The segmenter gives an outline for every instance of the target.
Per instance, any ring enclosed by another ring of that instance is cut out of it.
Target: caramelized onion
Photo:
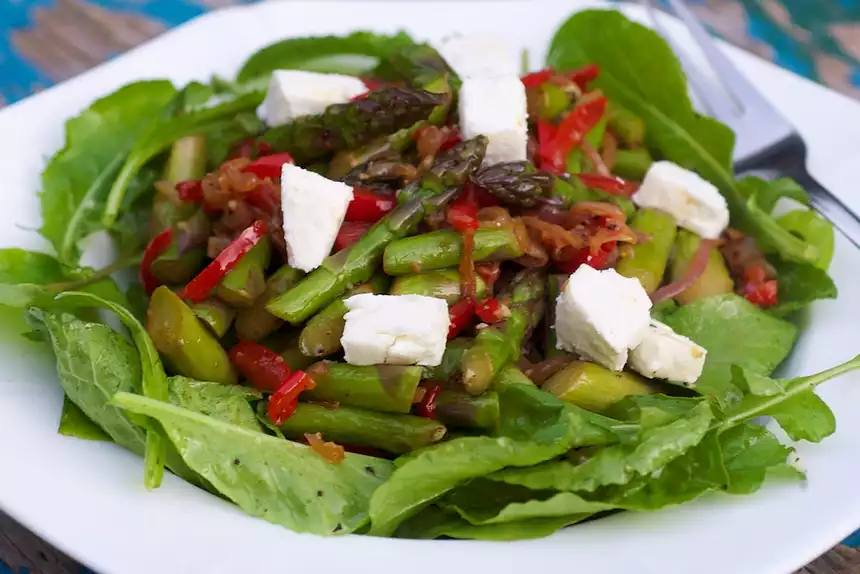
[[[603,227],[599,228],[589,240],[589,246],[592,256],[596,255],[600,250],[604,244],[612,242],[619,242],[632,244],[636,244],[638,239],[636,233],[625,224],[616,225],[614,229]]]
[[[605,131],[602,143],[603,152],[602,150],[602,160],[606,167],[611,171],[614,166],[617,149],[617,140],[615,137],[610,131]]]
[[[718,240],[710,240],[703,239],[700,244],[685,273],[679,280],[670,283],[658,289],[651,294],[652,303],[657,303],[664,300],[672,298],[682,293],[692,286],[701,276],[704,272],[707,266],[710,253],[718,244]]]
[[[513,226],[513,219],[506,208],[498,206],[480,208],[477,213],[477,217],[481,228],[494,228],[499,229]]]
[[[540,385],[574,360],[569,356],[558,356],[543,361],[536,364],[531,365],[524,369],[524,372],[535,384]]]
[[[311,449],[331,464],[337,464],[344,460],[345,456],[345,451],[343,447],[333,442],[324,442],[320,433],[305,433],[305,437]]]
[[[570,248],[579,249],[587,245],[587,239],[581,235],[575,234],[561,226],[549,223],[535,217],[525,216],[521,219],[530,232],[536,233],[539,238],[540,243],[549,250],[553,260],[559,261],[563,257],[563,253],[567,250],[569,254]]]
[[[549,256],[540,241],[540,233],[537,231],[530,231],[522,221],[522,218],[517,218],[514,222],[514,228],[519,244],[523,251],[524,255],[516,259],[517,263],[525,267],[532,268],[539,268],[548,264],[549,260]]]
[[[461,280],[461,296],[470,301],[476,301],[476,282],[474,260],[474,229],[468,229],[461,233],[463,240],[463,251],[459,265],[459,269]]]
[[[608,202],[590,201],[585,201],[574,204],[570,209],[569,214],[570,218],[568,227],[573,227],[578,224],[586,224],[591,223],[597,218],[604,218],[607,223],[613,223],[622,224],[626,222],[626,216],[622,210],[616,205]]]

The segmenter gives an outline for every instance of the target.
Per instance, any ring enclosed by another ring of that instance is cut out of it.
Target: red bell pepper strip
[[[747,300],[756,305],[762,307],[769,307],[778,304],[778,282],[775,280],[769,280],[762,283],[750,283],[745,286],[744,291],[744,295]]]
[[[625,197],[629,197],[635,192],[637,187],[635,183],[627,181],[617,176],[606,176],[598,174],[586,174],[582,173],[577,175],[580,181],[587,187],[604,191],[610,194]]]
[[[537,158],[535,162],[539,168],[545,171],[549,171],[555,173],[556,169],[550,160],[549,152],[551,148],[551,144],[555,137],[557,130],[557,126],[546,120],[538,120],[537,125]],[[563,173],[563,169],[557,173]]]
[[[442,389],[440,384],[432,383],[426,386],[426,391],[423,396],[417,407],[417,411],[419,416],[430,419],[436,419],[436,400]]]
[[[334,244],[334,249],[339,251],[354,244],[371,228],[372,224],[367,222],[344,222],[341,227],[336,237]]]
[[[396,205],[396,201],[393,197],[380,195],[369,189],[363,188],[354,188],[352,201],[349,203],[345,217],[345,220],[349,222],[367,222],[374,223],[393,210]]]
[[[173,239],[173,230],[169,227],[154,237],[149,243],[144,250],[140,266],[139,274],[141,282],[147,294],[151,294],[160,284],[159,280],[152,272],[151,267],[156,258],[166,251],[170,245]]]
[[[550,67],[545,69],[527,74],[521,77],[522,82],[526,88],[537,88],[551,79],[554,72]]]
[[[449,308],[449,327],[448,340],[452,339],[458,336],[465,328],[469,326],[474,316],[475,307],[474,302],[467,299],[461,299]]]
[[[315,383],[311,377],[303,371],[297,370],[291,374],[275,392],[269,397],[267,410],[270,419],[276,424],[280,424],[290,416],[291,416],[296,409],[299,395],[302,391],[314,388]]]
[[[185,201],[202,201],[204,198],[201,180],[186,180],[177,183],[175,187],[180,200]]]
[[[244,172],[255,174],[259,179],[269,178],[273,180],[279,180],[281,175],[282,165],[295,162],[289,153],[278,153],[280,154],[266,155],[255,160],[243,168]]]
[[[231,361],[245,378],[251,383],[253,387],[261,391],[276,392],[288,380],[291,374],[290,368],[284,359],[277,353],[257,343],[249,341],[241,341],[230,349],[228,355]]]
[[[385,83],[379,80],[373,78],[367,77],[362,77],[361,80],[364,84],[368,91],[374,91],[386,85]]]
[[[592,254],[590,247],[584,247],[575,251],[572,257],[565,261],[555,263],[556,267],[561,271],[568,274],[572,273],[582,265],[586,265],[599,270],[604,269],[607,265],[610,256],[616,244],[615,240],[602,244],[597,254]]]
[[[580,88],[585,89],[588,83],[589,82],[597,78],[599,74],[599,67],[593,63],[573,71],[565,73],[565,76],[578,85]]]
[[[266,234],[268,226],[265,221],[259,220],[243,231],[236,240],[231,243],[199,274],[188,283],[180,293],[180,297],[195,303],[202,301],[236,265]]]
[[[271,147],[269,144],[254,137],[250,137],[242,140],[237,144],[228,159],[248,158],[268,155],[271,151]]]
[[[510,314],[509,310],[494,297],[490,297],[478,303],[475,310],[478,317],[485,323],[492,324],[502,320]]]
[[[607,98],[601,96],[576,106],[561,122],[552,141],[546,146],[541,147],[541,155],[549,164],[553,170],[565,171],[565,164],[568,153],[579,145],[588,131],[596,125],[605,113],[607,102]]]
[[[460,232],[477,230],[479,225],[477,215],[478,205],[474,190],[476,186],[466,186],[463,191],[451,204],[448,209],[447,216],[447,220],[450,225]]]

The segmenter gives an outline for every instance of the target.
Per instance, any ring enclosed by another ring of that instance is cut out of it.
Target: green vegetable
[[[540,198],[549,194],[556,179],[549,173],[536,171],[534,166],[529,162],[524,161],[520,162],[506,162],[491,165],[483,168],[475,176],[473,181],[500,199],[501,203],[525,207],[531,207],[537,204]]]
[[[638,147],[644,142],[645,136],[645,124],[642,119],[613,101],[610,101],[607,112],[608,123],[608,127],[618,139],[621,144],[627,147]]]
[[[548,536],[558,530],[586,519],[591,515],[578,515],[563,517],[530,519],[507,523],[476,525],[470,524],[456,514],[451,515],[435,507],[428,507],[417,516],[405,522],[395,535],[399,538],[407,538],[430,539],[444,536],[450,538],[495,541],[510,541],[534,539]]]
[[[639,148],[630,150],[620,149],[616,151],[612,172],[617,175],[623,178],[633,180],[643,180],[653,161],[652,157],[646,148]]]
[[[266,307],[269,312],[294,324],[303,322],[346,290],[349,286],[365,281],[370,278],[381,261],[386,246],[393,241],[414,232],[426,213],[436,211],[452,198],[458,189],[479,167],[486,149],[487,139],[481,135],[471,140],[461,142],[449,150],[438,155],[431,170],[420,180],[401,190],[402,203],[378,222],[355,244],[327,258],[321,266],[284,294],[274,299]]]
[[[263,294],[248,308],[239,310],[236,322],[236,330],[241,340],[259,341],[276,331],[284,322],[267,311],[266,306],[269,302],[286,291],[300,280],[304,276],[304,272],[295,269],[285,264],[268,278]]]
[[[443,423],[451,427],[472,428],[483,429],[493,433],[499,425],[500,411],[498,394],[494,392],[486,392],[478,396],[458,391],[444,390],[436,396],[436,418]]]
[[[71,265],[77,264],[80,256],[79,242],[91,233],[103,229],[100,220],[110,186],[139,134],[161,114],[176,95],[176,91],[170,82],[163,80],[134,82],[96,101],[79,115],[67,121],[65,128],[65,146],[52,157],[42,174],[41,209],[43,224],[39,232],[51,242],[61,262]]]
[[[619,12],[600,10],[585,10],[572,15],[555,34],[548,51],[546,65],[561,70],[575,69],[587,64],[597,64],[601,74],[591,85],[602,90],[609,98],[642,119],[646,128],[646,145],[653,155],[676,163],[694,171],[717,186],[727,199],[733,225],[749,233],[762,245],[768,244],[784,259],[800,262],[812,262],[818,259],[817,249],[796,237],[776,223],[770,215],[757,206],[753,196],[748,199],[742,183],[734,182],[732,164],[733,132],[724,125],[695,111],[690,101],[685,77],[679,62],[668,43],[653,30],[629,20]]]
[[[549,82],[547,82],[536,88],[531,88],[527,90],[527,100],[529,104],[529,116],[534,119],[547,120],[554,120],[561,117],[568,109],[571,103],[571,96],[561,87]]]
[[[173,237],[168,248],[153,261],[150,267],[151,271],[162,284],[182,284],[189,281],[203,269],[206,253],[206,243],[210,233],[210,218],[192,203],[186,201],[195,208],[191,215],[185,217],[185,209],[169,211],[176,206],[169,198],[160,202],[157,198],[153,208],[153,218],[151,224],[157,234],[168,227],[172,228]],[[158,213],[167,218],[161,222],[156,221]]]
[[[550,192],[550,196],[561,200],[565,208],[582,201],[598,201],[607,202],[617,206],[622,210],[627,218],[632,217],[636,210],[635,206],[631,200],[621,196],[613,195],[601,190],[587,188],[576,176],[566,178],[556,177]]]
[[[305,433],[321,433],[324,438],[342,444],[370,446],[397,454],[406,453],[439,441],[444,437],[446,430],[442,424],[426,418],[411,415],[382,413],[344,406],[333,408],[315,404],[305,404],[301,403],[291,416],[277,427],[288,438],[302,439]]]
[[[557,348],[557,337],[555,329],[555,318],[556,302],[564,284],[568,278],[568,275],[552,274],[547,278],[547,298],[546,319],[544,322],[544,346],[543,350],[545,359],[547,359],[564,356],[565,352]]]
[[[677,227],[673,217],[656,209],[645,208],[636,212],[631,222],[631,227],[649,238],[632,246],[630,254],[621,258],[618,262],[616,269],[621,275],[638,279],[648,293],[655,291],[661,284],[677,233]]]
[[[409,413],[417,387],[421,379],[422,368],[415,366],[382,365],[368,366],[358,366],[328,361],[321,361],[308,368],[307,372],[316,383],[314,388],[304,392],[302,396],[314,400],[341,403],[345,405],[379,411],[399,413]]]
[[[191,308],[194,314],[202,323],[206,325],[215,337],[219,339],[223,338],[230,328],[236,315],[235,311],[224,303],[215,299],[208,299],[199,303],[191,304]]]
[[[264,236],[246,255],[242,257],[233,269],[227,273],[216,288],[215,293],[220,299],[234,307],[250,307],[264,292],[266,285],[265,273],[269,265],[271,254],[270,240],[268,236]]]
[[[716,247],[709,252],[706,268],[699,278],[687,289],[675,297],[676,302],[686,305],[698,300],[733,292],[734,285],[722,255]],[[683,229],[678,232],[675,242],[675,247],[670,266],[670,272],[673,282],[681,279],[686,273],[688,268],[699,248],[701,238],[692,232]]]
[[[573,361],[563,369],[548,379],[542,386],[543,390],[564,400],[591,411],[603,412],[612,404],[629,395],[650,394],[659,392],[658,388],[652,383],[635,374],[626,372],[614,372],[596,364],[580,361]]]
[[[450,306],[461,299],[460,274],[456,269],[443,269],[436,271],[398,276],[394,280],[389,291],[393,295],[420,295],[444,299]],[[486,285],[483,279],[476,274],[476,297],[481,301],[486,295]]]
[[[58,433],[63,435],[87,440],[100,441],[111,441],[110,437],[98,424],[93,421],[73,402],[65,395],[63,404],[59,426]]]
[[[174,293],[167,288],[162,286],[153,292],[147,313],[146,328],[156,347],[170,362],[177,373],[199,380],[210,381],[229,384],[236,383],[237,375],[226,353],[218,341],[198,320],[191,309]]]
[[[451,230],[440,230],[394,241],[386,247],[383,258],[384,271],[390,275],[400,275],[447,268],[457,266],[462,255],[463,241],[461,234]],[[475,234],[474,260],[478,262],[511,260],[523,255],[523,250],[513,229],[502,228],[500,229],[479,229]]]
[[[815,301],[821,299],[836,299],[838,291],[835,284],[824,269],[810,264],[803,264],[787,262],[777,262],[774,266],[777,272],[778,286],[778,305],[768,310],[772,313],[781,316],[783,316],[803,308]]]
[[[457,338],[448,341],[440,365],[433,367],[424,367],[424,372],[423,379],[446,382],[451,380],[459,371],[459,367],[463,355],[467,349],[471,347],[473,343],[473,339],[465,338]]]
[[[811,263],[825,271],[829,266],[834,253],[835,243],[834,230],[831,223],[812,210],[794,210],[777,218],[776,221],[781,227],[798,236],[817,249],[819,257]]]
[[[253,431],[262,431],[256,415],[248,400],[262,400],[262,393],[253,389],[236,385],[226,385],[219,383],[198,381],[180,376],[175,376],[168,379],[169,395],[169,402],[174,405],[234,425]]]
[[[280,345],[273,347],[286,362],[292,371],[299,370],[303,370],[314,363],[315,359],[306,355],[301,352],[299,341],[299,336],[293,336],[282,346]],[[267,345],[271,347],[273,345]]]
[[[729,429],[720,434],[720,440],[725,468],[728,475],[727,492],[734,494],[750,494],[758,490],[764,482],[769,469],[784,466],[793,449],[783,445],[765,427],[755,423],[746,423]]]
[[[372,494],[389,475],[393,465],[388,461],[349,453],[340,464],[331,464],[307,447],[286,441],[165,403],[126,393],[118,393],[112,402],[130,412],[154,418],[160,423],[187,465],[209,481],[218,492],[235,503],[247,513],[298,532],[307,532],[322,535],[351,533],[367,523],[368,503]],[[219,446],[215,450],[198,447],[206,444]]]

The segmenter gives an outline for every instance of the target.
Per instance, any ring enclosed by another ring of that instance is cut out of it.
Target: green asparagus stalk
[[[530,207],[536,205],[541,197],[550,194],[556,178],[549,173],[537,171],[530,162],[519,161],[521,162],[508,162],[491,165],[480,170],[473,179],[479,186],[486,189],[506,204]]]
[[[245,308],[250,307],[264,292],[266,285],[265,274],[270,262],[271,254],[271,244],[268,236],[264,236],[261,241],[250,250],[222,280],[215,290],[216,296],[231,306]]]
[[[533,120],[538,119],[551,121],[561,117],[570,106],[571,102],[571,95],[561,87],[551,83],[547,82],[536,88],[531,88],[527,89],[527,97],[529,117]]]
[[[394,454],[403,454],[434,443],[442,439],[446,433],[446,427],[438,422],[425,418],[412,415],[383,413],[357,408],[342,406],[333,409],[322,405],[300,403],[293,414],[278,427],[287,438],[300,439],[307,433],[321,433],[324,438],[342,444],[366,446],[378,448]]]
[[[456,338],[448,342],[440,365],[433,367],[424,367],[424,374],[422,378],[426,380],[432,380],[444,382],[451,381],[452,378],[459,373],[462,358],[465,353],[473,344],[474,340],[470,338]]]
[[[344,317],[348,311],[345,301],[350,296],[363,293],[384,293],[388,287],[388,278],[383,274],[378,274],[369,281],[358,286],[330,304],[311,318],[301,332],[299,339],[299,346],[301,353],[309,357],[320,358],[336,353],[342,349],[340,341],[343,334],[345,323]]]
[[[653,160],[646,147],[636,148],[637,149],[626,150],[620,149],[616,151],[614,164],[612,170],[617,175],[623,178],[634,180],[642,180],[653,162]]]
[[[168,359],[178,374],[198,380],[233,384],[237,383],[237,375],[226,353],[218,341],[199,321],[192,310],[174,293],[165,286],[156,289],[151,297],[146,319],[146,329],[158,351]]]
[[[460,273],[455,269],[444,269],[436,271],[399,276],[395,278],[390,290],[391,295],[420,295],[444,299],[450,305],[456,303],[461,297]],[[478,299],[483,299],[486,294],[486,284],[480,276],[476,274],[476,295]]]
[[[422,368],[417,366],[378,365],[374,366],[358,366],[328,361],[321,361],[308,368],[307,372],[317,385],[312,389],[302,395],[311,400],[334,402],[350,406],[385,412],[406,413],[410,411],[422,373]]]
[[[628,255],[622,257],[615,268],[621,275],[638,279],[648,293],[655,291],[660,285],[666,269],[677,232],[677,227],[673,217],[659,210],[649,208],[645,208],[638,211],[631,221],[631,227],[648,238],[632,246]]]
[[[734,285],[722,255],[718,249],[711,249],[705,270],[693,285],[676,297],[675,300],[682,305],[691,303],[699,299],[732,292]],[[678,232],[673,256],[670,265],[670,272],[672,280],[678,280],[684,276],[700,245],[700,237],[689,231],[683,229]]]
[[[395,241],[389,244],[384,251],[383,264],[386,273],[390,275],[400,275],[447,268],[457,266],[462,256],[463,246],[462,234],[452,230],[439,230],[428,233]],[[515,259],[523,255],[523,249],[514,230],[510,228],[480,229],[475,233],[473,257],[476,262],[499,261]]]
[[[182,181],[198,179],[204,176],[206,172],[206,158],[205,139],[201,136],[188,136],[175,141],[172,146],[162,177],[165,182],[172,185]],[[189,218],[197,211],[198,206],[192,202],[176,201],[164,193],[156,193],[151,218],[150,233],[153,237],[165,229]]]
[[[239,311],[236,321],[236,330],[240,339],[254,341],[258,341],[277,330],[284,321],[274,316],[266,309],[266,305],[272,300],[285,292],[303,277],[304,273],[285,264],[278,269],[267,281],[263,294],[257,299],[251,307]]]
[[[486,392],[478,396],[474,396],[467,393],[449,390],[440,392],[436,399],[436,418],[446,425],[453,427],[482,429],[489,431],[493,431],[498,427],[500,414],[499,399],[498,394],[494,392]]]
[[[285,361],[292,371],[305,369],[314,363],[315,359],[307,356],[302,353],[300,348],[298,335],[293,334],[288,337],[285,343],[269,343],[269,338],[264,341],[265,346],[269,346],[275,350]]]
[[[645,138],[645,125],[643,120],[630,111],[611,101],[607,112],[609,129],[613,132],[621,143],[626,147],[637,147],[641,146]]]
[[[223,337],[229,330],[236,316],[236,311],[221,301],[214,299],[208,299],[190,306],[197,318],[219,339]]]
[[[549,359],[566,355],[565,352],[557,348],[557,335],[555,329],[555,323],[556,301],[560,294],[564,285],[568,278],[568,275],[558,274],[553,274],[548,277],[547,284],[547,305],[544,338],[544,355],[546,359]]]
[[[653,394],[661,391],[658,386],[633,373],[611,371],[597,364],[580,361],[575,361],[548,379],[542,386],[543,390],[578,406],[594,412],[602,412],[612,404],[629,395]]]
[[[340,150],[359,147],[379,137],[413,125],[420,120],[427,119],[434,108],[444,103],[450,95],[434,93],[423,89],[394,87],[380,89],[361,99],[348,103],[330,105],[322,114],[300,117],[288,124],[266,130],[261,139],[275,150],[281,152],[288,152],[301,164]]]
[[[374,225],[357,243],[327,258],[322,265],[285,293],[271,301],[266,307],[271,314],[297,325],[304,321],[344,292],[349,286],[368,280],[380,264],[384,250],[392,241],[413,233],[426,213],[441,209],[482,163],[488,140],[483,135],[473,139],[462,142],[440,155],[431,170],[418,182],[409,186],[408,199]]]
[[[476,337],[474,345],[463,354],[461,369],[464,387],[469,394],[478,395],[487,389],[495,376],[508,362],[515,361],[519,358],[521,346],[529,329],[534,328],[541,319],[545,305],[545,276],[537,270],[526,269],[519,272],[498,299],[510,309],[510,315],[504,322],[481,329]]]

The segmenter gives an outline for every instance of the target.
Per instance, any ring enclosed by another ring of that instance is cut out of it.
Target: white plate
[[[65,438],[55,433],[62,400],[52,361],[41,347],[13,338],[0,342],[0,507],[66,552],[104,574],[282,572],[298,568],[307,573],[362,572],[395,573],[571,571],[599,574],[788,574],[825,551],[860,524],[860,416],[860,375],[850,375],[828,384],[820,392],[836,412],[840,430],[821,445],[801,444],[799,450],[809,470],[809,484],[770,486],[752,497],[713,496],[689,505],[653,513],[625,514],[572,528],[543,540],[509,543],[403,541],[362,537],[328,538],[300,535],[243,514],[239,509],[169,476],[160,490],[147,494],[142,485],[142,460],[116,446]],[[0,246],[45,247],[33,229],[39,224],[37,193],[44,158],[61,145],[63,120],[86,106],[91,100],[133,79],[167,76],[180,83],[217,74],[231,75],[250,52],[283,36],[347,32],[358,28],[392,31],[404,27],[418,37],[434,39],[454,30],[494,30],[529,48],[534,63],[540,62],[552,32],[578,4],[569,0],[557,2],[359,2],[269,3],[206,15],[86,74],[0,112],[0,169],[4,207],[0,214]],[[855,186],[854,161],[860,156],[860,107],[845,98],[737,50],[729,50],[733,59],[799,128],[811,146],[810,165],[812,173],[851,204]],[[785,370],[790,373],[810,373],[850,358],[860,349],[856,327],[860,322],[860,255],[840,236],[832,270],[841,291],[840,301],[816,304],[812,318]],[[15,316],[3,312],[0,322]]]

